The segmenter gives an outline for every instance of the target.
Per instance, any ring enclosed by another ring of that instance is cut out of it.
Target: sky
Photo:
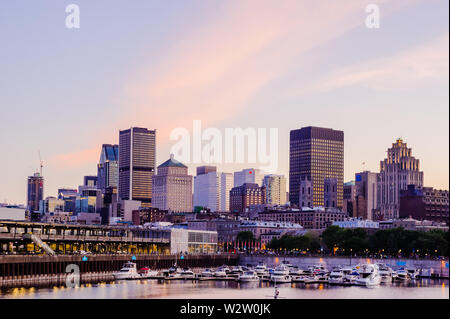
[[[39,151],[42,157],[45,182],[44,196],[56,196],[58,187],[78,187],[86,175],[96,175],[102,143],[118,143],[119,130],[139,126],[157,130],[157,166],[168,159],[174,143],[169,134],[176,128],[185,128],[192,133],[194,120],[200,120],[203,128],[216,128],[222,132],[227,128],[278,128],[278,165],[275,173],[289,175],[289,130],[308,126],[317,126],[343,130],[345,135],[344,181],[353,180],[355,173],[364,170],[378,172],[387,150],[400,136],[408,144],[424,172],[425,186],[449,189],[449,4],[447,0],[372,0],[310,1],[292,0],[274,1],[258,0],[220,1],[216,0],[162,1],[85,1],[19,0],[0,2],[0,202],[26,203],[26,179],[39,168]],[[380,28],[367,28],[365,7],[372,3],[380,7]],[[77,4],[80,10],[80,28],[66,28],[66,5]],[[258,168],[261,163],[218,164],[218,170],[231,172],[245,168]],[[195,176],[195,167],[202,164],[187,163],[191,174]]]

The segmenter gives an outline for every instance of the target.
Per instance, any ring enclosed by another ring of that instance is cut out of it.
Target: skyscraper
[[[220,180],[220,192],[219,197],[220,211],[230,211],[230,192],[233,187],[234,183],[234,175],[231,173],[221,173],[219,174]]]
[[[158,166],[157,175],[153,175],[153,207],[163,210],[169,210],[175,212],[192,212],[192,176],[188,174],[188,167],[175,159],[172,154],[170,159]]]
[[[311,127],[307,127],[290,131],[290,160],[289,185],[290,201],[292,205],[300,205],[299,197],[300,193],[300,185],[302,177],[311,181],[313,189],[312,193],[313,199],[312,206],[324,206],[324,187],[326,178],[333,178],[337,179],[337,207],[342,208],[343,199],[344,151],[344,132],[327,128]]]
[[[211,166],[201,166],[197,168],[197,176],[194,177],[194,188],[193,203],[194,207],[206,207],[215,212],[220,210],[220,179],[215,167]]]
[[[119,156],[118,158],[119,145],[103,144],[99,162],[98,166],[97,183],[97,187],[103,191],[101,192],[105,192],[106,188],[111,187],[118,187],[118,164]]]
[[[355,217],[360,217],[366,219],[373,220],[374,215],[377,204],[377,173],[366,171],[359,173],[355,174],[355,205],[354,209]]]
[[[379,218],[386,219],[398,218],[400,206],[400,190],[407,190],[408,185],[414,185],[418,187],[423,187],[423,172],[419,171],[419,159],[415,159],[412,155],[412,149],[407,146],[400,137],[387,151],[387,158],[380,162],[380,172],[377,176],[377,206],[380,215]]]
[[[134,127],[119,132],[119,176],[118,195],[120,200],[133,200],[140,201],[143,207],[152,207],[152,180],[155,168],[156,150],[156,130],[149,130],[145,128]]]
[[[277,205],[284,205],[286,202],[286,178],[282,175],[276,175],[273,174],[264,176],[263,182],[263,186],[265,186],[266,190],[266,204]]]
[[[27,210],[31,212],[35,212],[39,211],[39,204],[42,199],[43,201],[43,184],[44,180],[42,176],[38,173],[36,173],[32,176],[29,176],[27,180]]]

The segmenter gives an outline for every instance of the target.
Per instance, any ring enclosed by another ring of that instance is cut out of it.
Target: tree
[[[253,241],[255,239],[253,233],[250,231],[242,231],[237,234],[236,240],[241,241]]]

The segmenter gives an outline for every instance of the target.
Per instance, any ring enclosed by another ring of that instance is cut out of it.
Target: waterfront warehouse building
[[[38,173],[35,173],[33,176],[29,176],[27,180],[27,210],[31,212],[35,212],[39,211],[39,204],[42,199],[43,201],[43,195],[44,191],[43,187],[44,181],[43,177]]]
[[[335,208],[326,208],[322,207],[308,208],[306,207],[301,210],[293,208],[287,209],[269,209],[263,212],[258,213],[257,219],[261,221],[267,221],[293,223],[302,225],[306,229],[312,229],[319,230],[324,229],[331,225],[335,221],[343,221],[348,217],[347,213]]]
[[[275,205],[282,205],[286,204],[286,178],[282,175],[276,175],[273,174],[269,175],[265,175],[263,181],[263,185],[266,189],[266,204]]]
[[[97,167],[97,187],[102,190],[102,193],[105,193],[106,188],[111,187],[118,187],[118,159],[119,145],[103,144],[101,153],[99,163]]]
[[[308,206],[300,203],[300,186],[302,178],[305,176],[306,180],[310,180],[312,185],[312,203],[311,207],[325,206],[324,199],[324,189],[325,179],[334,177],[337,181],[337,207],[342,209],[343,193],[344,161],[344,132],[327,128],[311,127],[306,127],[299,129],[290,131],[290,150],[289,181],[290,203],[296,206]]]
[[[380,172],[377,177],[377,208],[379,211],[379,219],[393,219],[399,217],[400,205],[400,194],[401,190],[406,190],[408,185],[414,185],[418,187],[423,187],[423,173],[419,168],[419,159],[412,157],[412,151],[402,139],[398,139],[387,151],[387,158],[380,162]]]
[[[412,217],[412,218],[420,221],[425,220],[449,224],[449,194],[448,190],[440,190],[429,187],[418,188],[414,185],[408,185],[407,190],[402,190],[400,193],[400,218],[405,218]]]
[[[156,130],[151,130],[144,128],[133,127],[119,132],[119,176],[118,195],[120,200],[133,200],[140,201],[143,207],[152,207],[152,178],[154,174],[156,159]]]
[[[163,210],[174,212],[188,212],[192,211],[192,176],[188,174],[188,167],[175,159],[172,153],[170,159],[158,166],[157,175],[153,175],[153,207]]]

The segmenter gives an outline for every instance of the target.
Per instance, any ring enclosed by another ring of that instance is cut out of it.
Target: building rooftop
[[[187,166],[180,162],[174,159],[174,157],[172,153],[170,159],[158,166],[158,168],[163,167],[180,167],[187,168]]]

